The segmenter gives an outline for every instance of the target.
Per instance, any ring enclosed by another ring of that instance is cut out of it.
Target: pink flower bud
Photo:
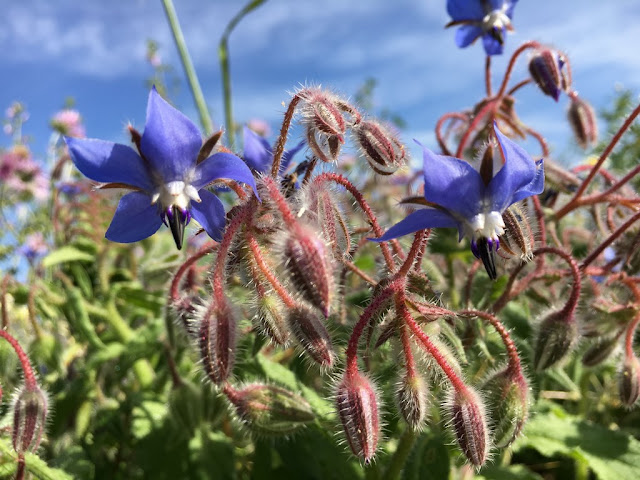
[[[320,236],[311,227],[301,227],[287,233],[283,246],[283,253],[285,264],[293,284],[306,300],[328,317],[334,288],[333,269],[332,260],[326,244]]]
[[[619,386],[619,393],[622,403],[630,407],[634,405],[640,396],[640,362],[634,354],[630,356],[626,356],[625,359],[620,377]]]
[[[567,317],[566,313],[561,310],[550,314],[541,323],[539,329],[534,351],[534,367],[536,371],[541,371],[555,365],[562,360],[567,357],[573,348],[578,338],[578,326],[572,313]]]
[[[411,428],[418,431],[422,429],[428,413],[429,404],[429,400],[427,384],[422,376],[418,375],[410,375],[407,373],[403,376],[396,394],[396,400],[399,410],[403,417]]]
[[[23,386],[16,394],[13,401],[13,417],[12,440],[14,449],[17,453],[22,454],[28,451],[33,452],[39,447],[45,427],[48,408],[48,400],[46,394],[37,386],[30,388]]]
[[[487,404],[492,412],[493,435],[494,445],[500,448],[504,448],[511,444],[520,434],[528,416],[529,406],[529,389],[526,381],[520,372],[515,372],[509,367],[492,375],[485,383],[482,388],[486,394]]]
[[[404,164],[406,152],[403,144],[398,140],[397,136],[386,127],[377,122],[369,121],[363,121],[352,128],[356,144],[360,147],[362,155],[366,158],[371,168],[377,173],[381,175],[391,175],[400,167]]]
[[[479,466],[483,465],[487,458],[489,447],[488,429],[486,415],[484,406],[478,394],[468,386],[467,388],[455,390],[451,401],[450,412],[455,435],[459,445],[462,451],[470,462],[475,466]]]
[[[365,463],[369,463],[374,457],[380,434],[380,424],[377,395],[372,383],[367,377],[356,371],[353,375],[347,372],[337,388],[335,398],[337,410],[341,421],[348,444],[355,455],[363,459]]]
[[[199,332],[199,345],[201,358],[205,371],[212,382],[219,385],[225,382],[231,373],[235,361],[236,339],[236,319],[232,313],[230,305],[226,301],[220,305],[211,304],[208,308],[202,309]]]
[[[288,311],[288,320],[289,328],[304,350],[312,359],[324,367],[331,368],[335,360],[335,355],[329,334],[323,323],[314,311],[307,307],[300,305]]]
[[[300,396],[284,388],[256,383],[250,384],[235,392],[229,398],[235,408],[238,418],[252,430],[257,433],[265,435],[285,435],[293,432],[308,423],[314,420],[315,416],[308,402]]]
[[[529,71],[533,79],[545,95],[551,96],[557,102],[561,91],[566,91],[571,85],[571,75],[566,56],[560,52],[549,48],[544,48],[537,51],[532,57],[529,64]]]
[[[590,104],[580,98],[576,95],[572,96],[568,112],[568,119],[574,133],[574,135],[579,146],[584,149],[594,145],[597,141],[598,137],[598,131],[596,115]]]
[[[342,142],[347,126],[341,106],[345,103],[335,95],[319,88],[308,88],[299,92],[299,96],[305,101],[301,107],[302,121],[309,131],[317,132],[336,137]]]

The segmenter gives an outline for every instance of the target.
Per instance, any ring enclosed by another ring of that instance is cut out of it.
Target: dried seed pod
[[[342,380],[338,385],[335,396],[336,406],[345,435],[352,452],[358,457],[363,459],[366,464],[370,463],[375,454],[380,434],[380,424],[377,394],[371,380],[357,371],[353,373],[347,371]]]
[[[286,435],[292,433],[315,419],[315,415],[307,401],[301,396],[281,387],[257,383],[253,383],[233,392],[228,397],[232,404],[239,419],[254,432],[263,435]]]
[[[48,401],[46,393],[36,385],[30,388],[24,385],[17,392],[13,400],[13,416],[12,439],[13,448],[17,453],[22,454],[26,452],[33,452],[39,447],[45,428],[48,409]]]
[[[398,139],[395,133],[391,133],[390,129],[374,121],[363,121],[352,128],[353,135],[355,142],[360,148],[362,154],[375,172],[381,175],[391,175],[404,164],[406,152],[404,146]]]
[[[479,467],[486,461],[489,449],[489,444],[488,429],[485,408],[479,396],[474,390],[469,387],[462,389],[454,390],[450,405],[450,413],[455,435],[458,443],[462,451],[470,462],[474,465]]]
[[[428,387],[426,382],[422,376],[418,374],[411,375],[407,371],[399,383],[399,387],[396,391],[396,401],[400,412],[410,427],[414,430],[418,431],[423,428],[428,413],[429,403]]]
[[[236,348],[236,331],[237,323],[227,299],[220,305],[212,304],[207,308],[202,309],[199,325],[199,345],[201,358],[205,371],[212,382],[217,385],[222,385],[229,377],[234,367]]]
[[[624,362],[619,381],[619,395],[623,404],[630,407],[636,403],[640,395],[640,360],[634,355],[626,356]]]
[[[335,359],[335,355],[329,334],[323,323],[313,310],[303,305],[299,305],[289,310],[287,320],[290,330],[305,351],[311,358],[322,366],[329,368],[333,367]]]
[[[571,102],[568,111],[568,119],[574,133],[574,135],[579,146],[584,149],[594,145],[598,139],[598,131],[596,115],[590,104],[576,95],[572,95]]]
[[[557,364],[557,363],[566,358],[576,344],[578,336],[578,328],[577,323],[573,314],[570,314],[567,318],[567,314],[561,310],[550,314],[544,319],[540,325],[536,341],[534,352],[534,369],[539,372]]]
[[[556,101],[558,101],[560,93],[567,90],[571,85],[571,72],[567,57],[562,53],[553,49],[547,48],[537,49],[529,63],[529,71],[533,79],[545,95],[551,96]]]
[[[521,372],[517,372],[507,367],[490,376],[482,388],[486,395],[487,404],[492,412],[492,421],[493,427],[492,434],[495,447],[504,448],[511,444],[520,434],[528,416],[529,406],[529,391],[527,383]]]
[[[282,251],[285,266],[288,272],[293,285],[302,296],[328,318],[334,289],[333,268],[332,260],[325,241],[311,227],[301,226],[290,232],[286,232]]]

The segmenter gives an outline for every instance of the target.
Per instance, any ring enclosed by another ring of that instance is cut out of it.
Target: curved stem
[[[406,277],[417,258],[422,248],[424,243],[423,241],[425,236],[428,236],[427,230],[421,230],[415,233],[414,239],[409,252],[402,265],[393,277],[397,279]]]
[[[273,161],[271,175],[274,178],[278,178],[281,161],[289,130],[297,104],[301,101],[300,95],[296,94],[292,99],[285,113],[279,136],[273,150]]]
[[[172,0],[162,0],[166,16],[169,23],[178,52],[199,114],[201,123],[206,136],[212,135],[213,130],[213,123],[202,92],[197,75],[188,51]]]
[[[183,276],[188,271],[191,266],[206,255],[213,253],[216,249],[218,244],[214,242],[209,242],[201,248],[184,262],[178,269],[173,277],[169,291],[169,299],[174,302],[178,301],[180,297],[179,290],[179,286]]]
[[[522,44],[513,54],[511,58],[507,68],[500,88],[496,96],[497,97],[502,97],[506,90],[508,82],[510,79],[516,61],[520,54],[521,54],[528,49],[532,48],[536,48],[540,46],[539,42],[533,41],[529,41]]]
[[[469,120],[468,116],[462,113],[456,112],[451,112],[441,116],[436,124],[435,131],[437,141],[442,151],[443,155],[451,156],[453,155],[446,145],[446,140],[445,136],[448,137],[451,126],[447,131],[444,136],[441,131],[444,124],[447,120],[456,120],[467,121]]]
[[[580,266],[580,269],[583,270],[588,266],[610,245],[623,233],[634,223],[640,218],[640,211],[634,215],[622,225],[606,239],[595,249],[591,253],[588,257],[584,259]]]
[[[4,329],[0,329],[0,337],[4,338],[11,346],[14,350],[19,360],[23,370],[26,390],[34,391],[37,387],[36,378],[28,357],[16,339],[12,336]]]
[[[625,355],[629,358],[634,355],[633,346],[633,341],[635,333],[637,328],[640,323],[640,314],[637,314],[628,326],[626,330],[625,337]]]

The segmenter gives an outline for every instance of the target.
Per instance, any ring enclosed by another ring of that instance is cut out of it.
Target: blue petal
[[[544,173],[544,168],[543,159],[536,162],[536,173],[533,179],[529,184],[522,187],[515,192],[510,202],[513,203],[533,195],[540,194],[544,189],[545,178]]]
[[[482,38],[485,51],[488,55],[501,55],[503,52],[503,45],[495,38],[489,34],[484,34]],[[503,27],[502,37],[505,38],[506,34],[505,30]]]
[[[485,15],[481,0],[447,0],[447,11],[448,13],[454,21],[469,20],[481,20]]]
[[[483,32],[481,27],[474,25],[463,25],[455,32],[455,39],[456,45],[460,48],[464,48],[474,42],[477,38],[481,36]]]
[[[255,181],[253,174],[247,165],[238,157],[229,153],[219,152],[208,158],[202,162],[196,167],[195,178],[191,183],[195,188],[199,190],[217,179],[224,178],[233,180],[247,184],[251,186],[257,198],[258,196]]]
[[[487,190],[487,195],[491,202],[492,210],[501,212],[514,202],[536,193],[540,193],[544,185],[544,176],[541,170],[525,150],[502,134],[494,123],[494,130],[500,145],[504,160],[504,164],[488,185]],[[542,180],[538,179],[541,174]]]
[[[507,6],[505,10],[506,15],[511,19],[513,19],[513,13],[515,5],[517,2],[517,0],[507,0],[505,3]]]
[[[184,174],[191,168],[195,166],[197,156],[202,145],[201,135],[196,125],[184,115],[170,105],[159,95],[154,86],[149,95],[146,124],[141,141],[141,152],[165,182],[183,180]]]
[[[284,152],[281,160],[280,171],[282,172],[286,171],[290,163],[293,158],[299,151],[305,147],[306,143],[302,140],[300,143],[291,149]]]
[[[410,214],[404,219],[393,226],[382,236],[378,238],[370,238],[370,240],[377,242],[387,241],[396,238],[428,228],[449,227],[456,227],[460,230],[461,228],[460,223],[448,213],[440,210],[428,208],[418,210]]]
[[[245,125],[244,128],[243,140],[244,148],[243,158],[246,164],[252,169],[259,172],[265,172],[272,162],[272,150],[267,140],[264,138],[258,135]]]
[[[457,158],[435,154],[423,146],[424,163],[423,167],[425,184],[424,193],[427,201],[440,205],[452,212],[458,212],[463,218],[471,218],[479,212],[484,190],[484,185],[478,172],[468,163]]]
[[[81,139],[70,137],[64,137],[74,164],[85,176],[94,181],[108,183],[112,182],[129,184],[146,191],[152,191],[154,188],[148,171],[139,155],[130,147],[105,141],[92,139]]]
[[[160,227],[162,223],[162,219],[158,213],[158,206],[155,204],[151,204],[151,198],[146,194],[139,192],[131,192],[122,197],[117,208],[111,223],[105,235],[106,238],[112,241],[120,243],[132,243],[146,238],[154,234]]]
[[[210,237],[217,241],[222,241],[222,233],[226,224],[225,210],[221,201],[212,193],[206,190],[201,190],[199,193],[202,201],[198,203],[196,202],[191,202],[191,212],[193,217],[205,230]]]

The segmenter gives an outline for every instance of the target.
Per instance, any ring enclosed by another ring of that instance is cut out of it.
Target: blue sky
[[[479,43],[461,51],[454,46],[454,29],[443,30],[448,20],[444,0],[269,0],[239,24],[230,40],[236,121],[259,117],[276,125],[291,91],[300,84],[320,84],[351,96],[368,76],[378,80],[375,102],[403,116],[409,125],[402,138],[408,143],[414,137],[435,149],[432,130],[440,114],[472,106],[484,92],[483,75],[484,54]],[[55,0],[4,2],[0,30],[0,108],[7,108],[15,99],[24,102],[32,115],[24,131],[35,137],[34,149],[42,154],[48,135],[48,120],[70,95],[85,119],[88,136],[126,142],[123,130],[128,120],[143,128],[147,93],[144,81],[153,72],[145,59],[145,42],[150,38],[159,42],[163,61],[181,69],[160,0]],[[495,74],[503,71],[510,52],[527,39],[534,39],[566,51],[572,63],[574,88],[599,109],[612,99],[616,85],[640,91],[640,3],[636,0],[521,0],[516,7],[514,18],[515,33],[508,37],[505,55],[493,61]],[[222,122],[221,85],[217,59],[217,44],[226,24],[246,2],[242,1],[202,0],[174,0],[206,98],[217,126]],[[558,105],[529,86],[518,99],[520,117],[548,137],[554,146],[554,157],[576,162],[581,152],[567,140],[571,134],[565,119],[567,99],[562,97]],[[173,101],[196,122],[198,118],[185,82]],[[526,61],[519,61],[517,71],[526,75]]]

